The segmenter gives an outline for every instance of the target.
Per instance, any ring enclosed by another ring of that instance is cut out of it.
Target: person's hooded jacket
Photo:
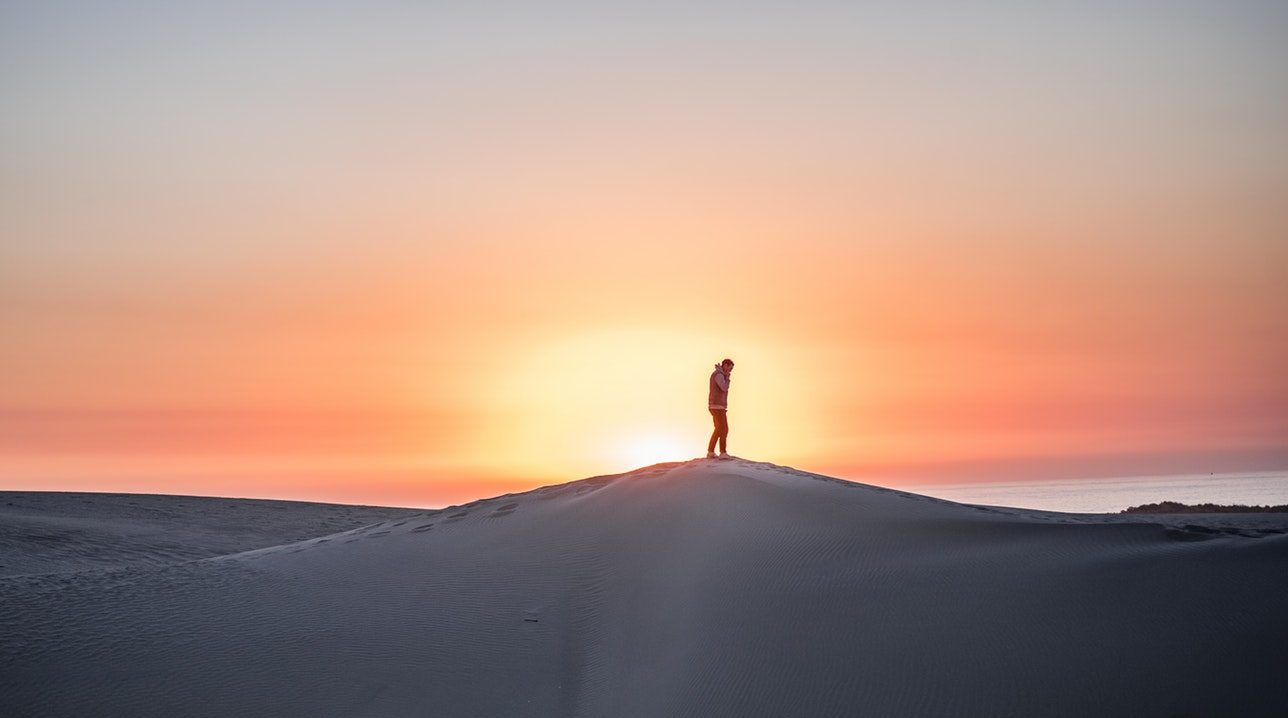
[[[710,377],[709,384],[709,410],[727,410],[729,386],[732,378],[724,372],[720,364],[715,364],[715,370]]]

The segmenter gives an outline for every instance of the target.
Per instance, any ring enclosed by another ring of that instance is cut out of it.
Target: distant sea
[[[1017,507],[1076,513],[1110,513],[1141,504],[1174,501],[1190,504],[1204,503],[1262,505],[1269,504],[1288,504],[1288,470],[1268,472],[1057,480],[1053,481],[1005,482],[900,486],[896,488],[963,503]]]

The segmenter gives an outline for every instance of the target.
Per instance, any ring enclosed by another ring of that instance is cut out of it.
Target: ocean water
[[[901,486],[896,488],[963,503],[1018,507],[1055,511],[1081,513],[1117,512],[1131,506],[1164,501],[1175,501],[1189,504],[1204,503],[1259,505],[1272,504],[1288,504],[1288,470],[1268,472],[1059,480],[1055,481],[999,482],[966,484]]]

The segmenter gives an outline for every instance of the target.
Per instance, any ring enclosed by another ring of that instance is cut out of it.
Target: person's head
[[[734,363],[731,359],[727,358],[722,361],[721,366],[726,373],[730,373],[734,367]]]

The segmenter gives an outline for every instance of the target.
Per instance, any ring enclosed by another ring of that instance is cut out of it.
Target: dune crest
[[[1288,621],[1288,538],[1278,526],[1241,530],[1236,516],[1207,531],[1166,524],[1158,516],[1074,515],[965,505],[756,462],[694,460],[552,486],[436,511],[409,512],[339,532],[170,563],[20,575],[0,579],[0,712],[6,715],[597,716],[906,715],[1281,715],[1288,706]]]

